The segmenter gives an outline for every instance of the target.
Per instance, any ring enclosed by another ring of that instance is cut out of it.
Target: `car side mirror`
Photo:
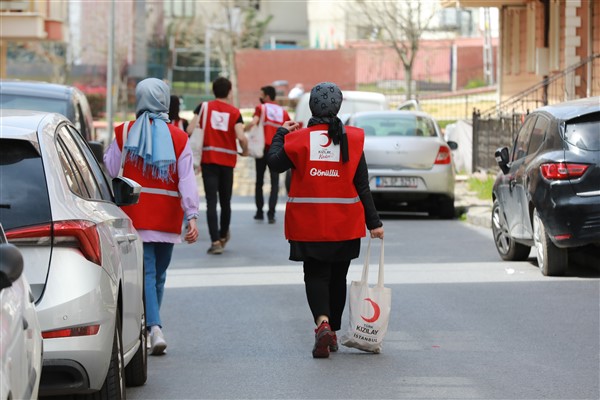
[[[0,246],[0,290],[11,286],[21,275],[23,271],[23,258],[19,249],[14,245],[7,243],[2,243]]]
[[[91,150],[99,164],[103,164],[104,147],[102,142],[96,141],[89,141],[88,144]]]
[[[138,202],[142,187],[136,182],[130,179],[125,177],[120,176],[116,177],[112,180],[113,191],[115,202],[118,206],[124,206],[133,205]]]
[[[503,147],[496,150],[495,155],[496,162],[497,162],[500,168],[504,174],[507,174],[509,170],[509,151],[508,147]]]
[[[454,141],[447,141],[447,143],[450,149],[452,150],[456,150],[458,147],[458,143]]]

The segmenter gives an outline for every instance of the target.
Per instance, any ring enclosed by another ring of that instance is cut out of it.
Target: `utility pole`
[[[493,48],[491,35],[490,12],[489,8],[485,7],[484,10],[484,41],[483,52],[484,74],[484,79],[487,85],[494,85],[494,77],[493,73],[494,69],[493,64]]]
[[[111,0],[108,27],[109,38],[108,41],[107,77],[106,86],[106,97],[107,137],[107,144],[111,144],[113,137],[113,100],[114,78],[113,74],[114,72],[114,47],[115,25],[115,0]]]

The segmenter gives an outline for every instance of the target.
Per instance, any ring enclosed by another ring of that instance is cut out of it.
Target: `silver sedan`
[[[0,110],[0,221],[4,226],[8,240],[20,248],[27,266],[25,273],[31,287],[42,331],[44,355],[40,395],[81,394],[81,397],[119,399],[125,396],[125,385],[141,385],[146,381],[147,359],[145,317],[143,292],[144,282],[142,243],[128,216],[122,211],[119,205],[134,204],[139,196],[139,185],[121,186],[118,191],[120,199],[115,199],[113,192],[90,148],[76,129],[65,117],[59,114],[12,110]]]
[[[424,211],[433,216],[449,219],[455,217],[454,200],[455,172],[450,149],[457,149],[457,143],[445,141],[435,120],[426,113],[417,111],[389,111],[358,112],[351,116],[347,124],[361,128],[365,131],[364,152],[369,171],[370,188],[379,211]]]

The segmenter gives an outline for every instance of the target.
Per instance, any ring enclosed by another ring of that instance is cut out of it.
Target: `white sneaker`
[[[151,328],[149,335],[150,341],[149,339],[150,345],[150,353],[153,355],[160,355],[164,354],[167,347],[167,344],[164,338],[164,336],[159,326],[156,325]]]

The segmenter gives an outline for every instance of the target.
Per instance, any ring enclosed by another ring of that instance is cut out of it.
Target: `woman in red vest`
[[[163,355],[167,345],[162,330],[162,324],[159,312],[163,296],[167,271],[175,243],[181,243],[182,222],[185,215],[188,224],[185,239],[188,243],[194,243],[198,236],[197,224],[199,200],[191,150],[186,132],[169,123],[168,113],[170,98],[168,85],[155,77],[140,81],[136,87],[136,120],[115,127],[115,138],[104,156],[105,165],[109,174],[113,177],[120,175],[133,179],[142,186],[139,203],[122,208],[128,214],[143,243],[145,278],[145,292],[146,322],[151,346],[150,353],[154,355]]]
[[[289,196],[285,214],[285,234],[290,244],[290,260],[303,262],[304,278],[308,303],[317,327],[315,331],[315,342],[312,352],[314,358],[327,358],[330,352],[338,349],[336,331],[341,328],[341,321],[346,299],[346,277],[351,260],[360,256],[360,238],[365,236],[365,225],[369,229],[371,237],[383,239],[384,233],[383,225],[375,208],[369,187],[367,167],[363,152],[364,133],[362,129],[343,125],[337,116],[343,99],[341,91],[334,83],[324,82],[315,86],[311,91],[309,103],[312,115],[305,129],[298,129],[298,123],[290,121],[277,130],[267,157],[269,167],[281,173],[293,167]]]

